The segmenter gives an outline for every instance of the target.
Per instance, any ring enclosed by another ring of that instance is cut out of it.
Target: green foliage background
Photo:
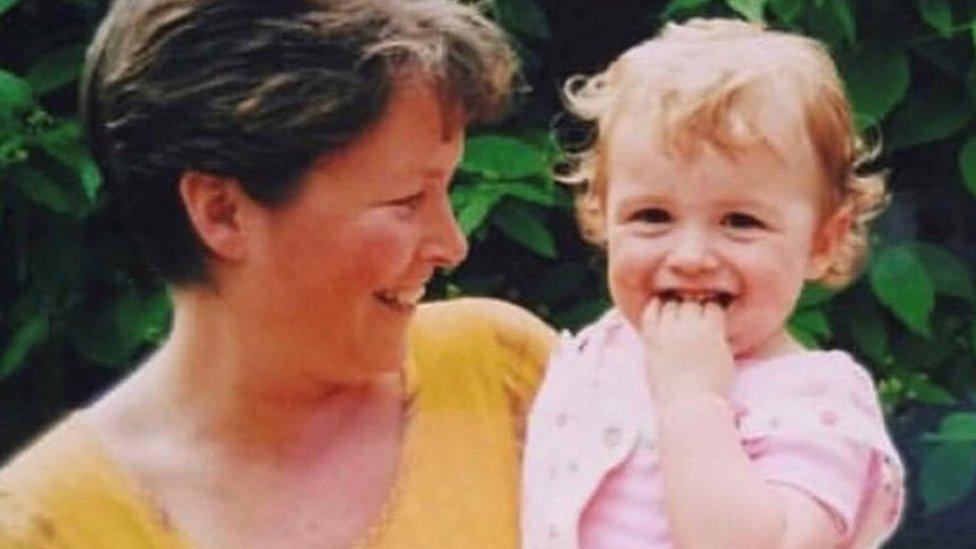
[[[976,0],[496,0],[480,2],[510,33],[518,47],[530,91],[521,97],[515,114],[500,125],[472,133],[452,191],[453,205],[473,247],[465,265],[437,279],[436,294],[499,296],[526,305],[558,327],[577,328],[608,307],[601,254],[580,242],[573,222],[571,192],[553,182],[549,172],[558,155],[550,137],[550,126],[559,109],[558,86],[569,74],[598,70],[626,47],[646,38],[665,21],[700,15],[738,16],[816,37],[828,44],[840,67],[861,129],[882,139],[883,151],[873,168],[891,170],[892,205],[877,224],[870,267],[860,281],[838,294],[808,287],[790,322],[794,333],[808,345],[847,348],[870,367],[879,382],[890,425],[911,465],[911,502],[907,521],[892,546],[976,547],[976,527],[965,516],[976,515],[976,299],[973,280],[976,255]],[[11,451],[64,411],[84,403],[127,370],[166,334],[171,309],[164,288],[144,271],[125,230],[117,225],[106,188],[82,140],[76,118],[75,88],[85,45],[105,5],[104,0],[0,0],[0,455]]]

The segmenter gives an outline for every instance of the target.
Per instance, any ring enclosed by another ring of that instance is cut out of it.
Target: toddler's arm
[[[743,449],[730,407],[724,398],[710,391],[689,391],[659,400],[658,415],[659,446],[667,510],[672,534],[679,547],[821,548],[833,546],[840,541],[839,533],[825,509],[807,495],[792,488],[767,483]]]
[[[753,449],[743,445],[745,438],[727,399],[734,366],[724,335],[722,310],[716,305],[653,303],[645,313],[643,335],[646,348],[648,379],[656,404],[659,452],[667,514],[672,534],[680,547],[830,547],[849,539],[872,460],[872,446],[845,439],[838,431],[817,431],[821,426],[802,426]],[[823,368],[830,375],[820,386],[845,388],[850,368]],[[783,378],[770,385],[771,391],[786,390]],[[798,398],[787,397],[787,402],[802,401],[806,387],[798,392]],[[847,392],[837,399],[841,407],[850,400]],[[814,416],[816,406],[800,406]],[[794,370],[788,379],[804,377]]]

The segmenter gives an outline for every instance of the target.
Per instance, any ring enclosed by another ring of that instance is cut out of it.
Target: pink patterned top
[[[637,332],[614,310],[575,338],[565,337],[561,351],[552,359],[529,419],[523,481],[523,543],[524,547],[657,548],[673,547],[664,510],[654,431],[654,407],[644,379],[642,348]],[[847,354],[839,351],[807,351],[766,360],[740,362],[728,398],[734,409],[743,447],[767,482],[790,486],[810,496],[830,514],[844,540],[843,547],[876,547],[894,532],[903,502],[903,466],[887,434],[871,376]]]

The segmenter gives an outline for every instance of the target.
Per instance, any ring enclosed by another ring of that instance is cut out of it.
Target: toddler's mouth
[[[728,309],[735,297],[732,293],[719,290],[693,290],[667,289],[657,293],[657,298],[664,302],[675,301],[679,302],[692,301],[702,304],[709,303],[716,303],[724,309]]]

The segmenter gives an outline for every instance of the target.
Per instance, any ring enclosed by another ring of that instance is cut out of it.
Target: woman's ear
[[[822,278],[827,272],[851,231],[853,220],[853,213],[850,205],[845,204],[840,207],[831,215],[822,222],[814,235],[807,275],[807,280],[817,280]]]
[[[242,216],[247,198],[236,178],[222,177],[199,171],[187,171],[182,174],[179,183],[179,190],[182,201],[194,230],[209,252],[215,257],[233,261],[243,258],[246,248],[246,241]]]

